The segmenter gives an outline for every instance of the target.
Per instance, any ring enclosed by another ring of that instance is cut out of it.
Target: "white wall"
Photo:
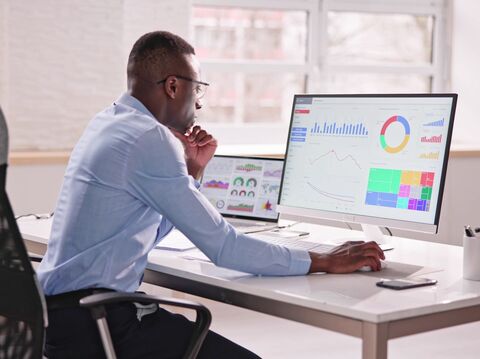
[[[455,126],[454,135],[457,143],[468,143],[480,147],[480,141],[478,135],[480,132],[480,126],[478,106],[480,93],[480,43],[479,39],[480,29],[480,22],[477,17],[480,13],[480,1],[454,0],[453,5],[452,61],[451,76],[452,91],[459,94],[456,121],[457,124],[462,124],[462,126]]]
[[[6,57],[7,59],[8,45],[7,38],[8,38],[7,13],[7,5],[5,0],[0,0],[0,105],[2,105],[1,99],[4,99],[6,96],[6,92],[7,82],[6,84],[7,77],[6,75],[8,71]],[[2,106],[3,109],[6,110],[6,106]]]
[[[59,192],[63,181],[63,177],[66,165],[54,164],[56,165],[9,165],[7,172],[7,180],[6,187],[15,215],[49,213],[54,210]]]
[[[19,150],[48,149],[48,142],[59,148],[70,149],[76,141],[93,115],[113,102],[126,88],[126,65],[128,54],[135,40],[143,33],[155,30],[167,30],[183,35],[188,35],[189,0],[70,0],[66,1],[50,0],[35,1],[31,0],[0,0],[0,104],[4,110],[10,128],[11,147]],[[66,116],[70,120],[62,121]]]
[[[155,30],[163,30],[170,31],[186,39],[188,38],[189,32],[190,0],[123,0],[123,4],[124,27],[123,31],[124,43],[124,58],[127,59],[129,51],[138,37],[147,32]]]

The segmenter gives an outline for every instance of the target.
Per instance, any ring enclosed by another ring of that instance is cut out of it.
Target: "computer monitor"
[[[404,94],[370,95],[295,95],[292,110],[278,210],[282,218],[312,222],[324,219],[362,224],[365,232],[374,233],[368,225],[397,228],[432,233],[437,232],[457,98],[457,94]],[[378,230],[372,239],[382,240]]]
[[[242,156],[215,155],[206,166],[202,177],[200,190],[224,217],[246,219],[269,222],[278,222],[279,215],[276,210],[277,205],[283,166],[283,159]]]

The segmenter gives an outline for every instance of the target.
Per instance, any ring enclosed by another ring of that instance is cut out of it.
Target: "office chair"
[[[0,188],[5,188],[6,173],[6,169],[8,160],[8,131],[5,119],[2,111],[0,107]]]
[[[31,263],[32,259],[38,261],[37,257],[29,257],[14,216],[5,188],[8,151],[8,134],[5,121],[0,108],[0,264],[0,359],[19,359],[42,358],[45,330],[48,324],[46,305],[44,296]],[[93,318],[97,324],[107,359],[116,358],[107,323],[105,305],[127,301],[134,302],[163,304],[195,310],[197,315],[193,333],[188,346],[183,356],[184,359],[195,359],[206,336],[211,322],[211,312],[201,304],[184,300],[164,298],[137,293],[110,292],[91,295],[82,299],[80,305],[90,309]]]
[[[6,174],[8,151],[8,135],[6,123],[0,108],[0,253],[0,358],[41,358],[46,320],[45,302],[24,245],[17,227],[5,190]]]

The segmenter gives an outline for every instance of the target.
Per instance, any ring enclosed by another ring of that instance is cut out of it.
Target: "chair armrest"
[[[129,302],[152,303],[162,304],[186,308],[195,310],[201,308],[207,311],[209,310],[201,304],[192,301],[162,297],[154,296],[142,293],[112,292],[107,292],[105,293],[101,293],[95,294],[85,297],[80,300],[80,306],[85,307],[93,307],[93,306],[110,304],[122,302]]]
[[[192,301],[177,299],[154,296],[141,293],[109,292],[105,293],[94,294],[80,299],[80,306],[90,309],[93,317],[97,320],[106,317],[105,305],[122,302],[155,303],[196,310],[196,320],[192,337],[183,357],[184,358],[196,358],[196,357],[207,334],[212,319],[210,311],[204,305]]]
[[[43,256],[29,253],[28,255],[31,262],[41,262],[41,261],[43,258]]]

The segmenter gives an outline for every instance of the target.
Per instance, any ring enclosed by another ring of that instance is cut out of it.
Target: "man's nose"
[[[201,109],[203,105],[201,99],[197,99],[199,100],[196,100],[195,105],[196,110],[200,110]]]

